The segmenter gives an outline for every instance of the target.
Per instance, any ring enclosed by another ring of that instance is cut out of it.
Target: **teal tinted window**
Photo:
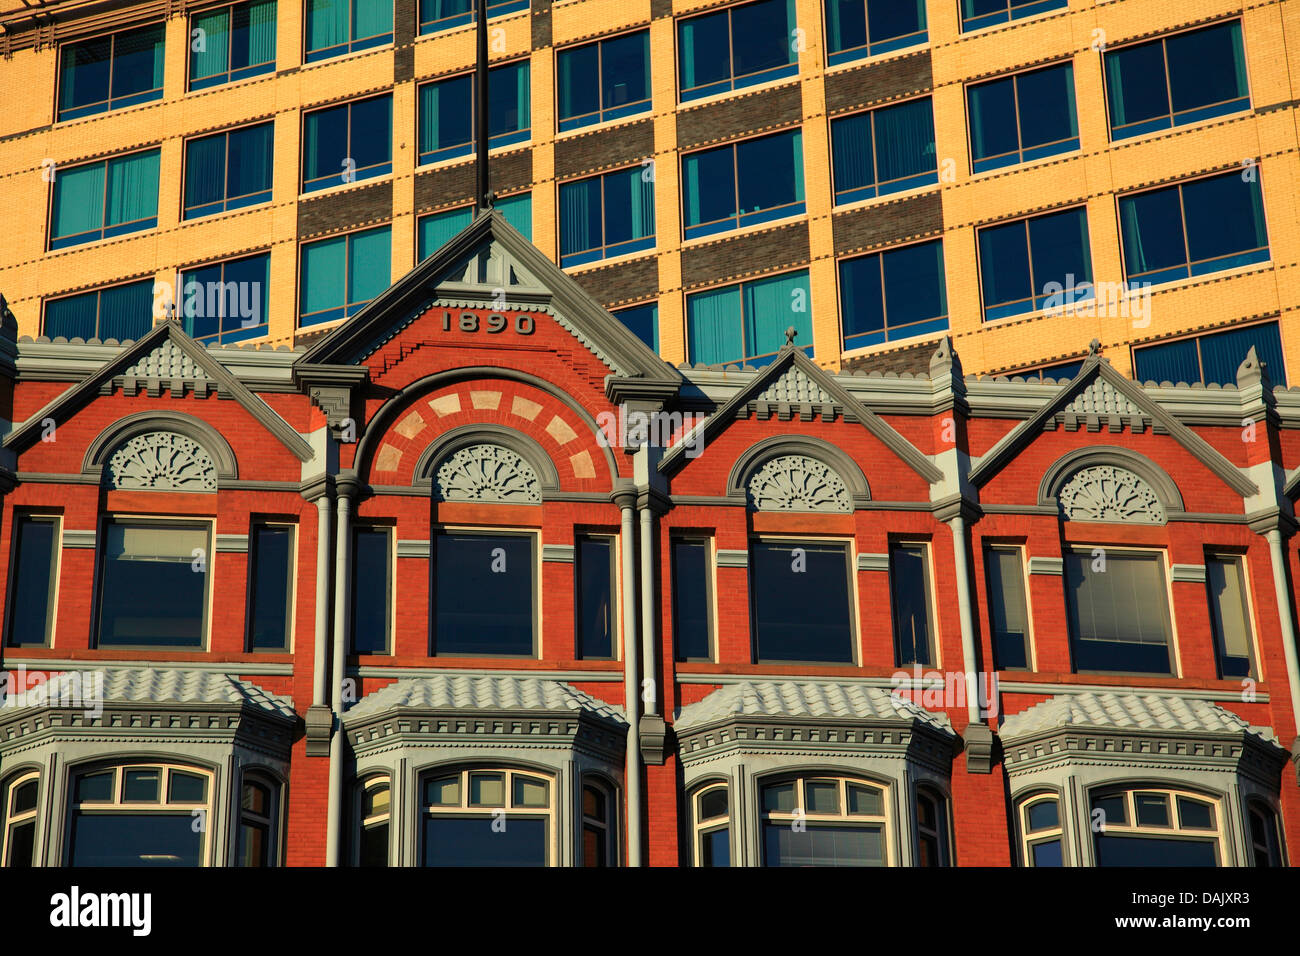
[[[62,121],[156,100],[162,97],[164,54],[164,28],[162,23],[64,45],[61,49],[57,119]]]
[[[841,308],[844,348],[851,349],[946,330],[948,325],[942,242],[938,240],[840,261],[839,265]]]
[[[925,0],[825,0],[826,36],[829,66],[904,48],[926,42],[928,38]]]
[[[185,271],[182,275],[179,302],[179,313],[187,333],[201,342],[231,342],[266,335],[269,304],[269,252]]]
[[[689,358],[692,363],[719,364],[742,362],[758,367],[770,363],[786,341],[786,328],[795,328],[797,342],[811,342],[811,323],[808,308],[808,271],[793,272],[687,295],[687,331]],[[803,346],[806,355],[812,356],[812,345]]]
[[[797,73],[795,33],[796,25],[794,0],[760,0],[678,21],[678,76],[680,100],[686,101],[792,76]]]
[[[1079,149],[1072,63],[1065,63],[970,86],[967,91],[973,171],[977,173]]]
[[[146,334],[153,326],[153,280],[137,282],[46,301],[42,333],[52,339],[61,336],[68,338],[135,340]]]
[[[798,129],[688,154],[682,159],[684,222],[684,238],[691,239],[803,214],[805,210],[802,140]]]
[[[195,218],[270,201],[272,192],[273,123],[265,123],[194,139],[186,142],[184,219]]]
[[[1082,207],[983,228],[978,233],[984,316],[986,321],[1048,308],[1056,308],[1093,298],[1086,212]]]
[[[560,185],[560,265],[569,267],[610,257],[643,251],[655,247],[654,181],[641,165]]]
[[[388,44],[393,41],[393,0],[307,0],[305,34],[306,63]]]
[[[621,322],[652,350],[658,352],[658,303],[647,303],[647,304],[611,312],[611,314]]]
[[[252,0],[193,13],[190,20],[189,89],[202,89],[268,73],[274,70],[276,38],[276,0]]]
[[[353,315],[391,284],[391,227],[385,226],[304,244],[300,252],[299,325],[304,326],[337,320]]]
[[[314,111],[304,114],[302,192],[308,192],[392,173],[392,99],[389,94]]]
[[[905,190],[936,184],[938,178],[931,99],[923,97],[900,104],[833,120],[831,125],[835,198],[836,204],[845,204]]]
[[[1066,7],[1068,0],[961,0],[962,31],[966,32],[1015,20]]]
[[[56,170],[53,182],[50,243],[51,250],[155,228],[157,224],[157,215],[160,151],[153,149],[101,161]]]
[[[472,74],[464,74],[419,86],[418,163],[422,165],[473,154],[475,150],[475,94]],[[488,118],[489,150],[528,141],[531,135],[529,62],[524,60],[490,69]]]
[[[560,132],[629,116],[650,110],[651,100],[649,62],[649,30],[642,30],[593,43],[562,50],[557,55],[558,128]]]
[[[425,34],[473,24],[475,20],[475,0],[419,0],[419,34]],[[489,19],[500,16],[529,9],[529,0],[487,0],[487,14]]]
[[[1251,348],[1255,348],[1257,356],[1265,365],[1270,381],[1276,385],[1287,385],[1287,379],[1278,324],[1274,322],[1247,326],[1133,349],[1135,376],[1139,381],[1169,382],[1174,383],[1235,384],[1237,370]]]

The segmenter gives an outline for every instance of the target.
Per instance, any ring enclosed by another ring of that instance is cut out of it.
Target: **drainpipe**
[[[644,501],[640,506],[640,556],[642,623],[642,670],[648,682],[642,698],[647,716],[656,716],[658,712],[658,701],[657,670],[655,662],[656,643],[654,585],[654,513],[648,501]]]
[[[963,665],[965,676],[968,717],[971,724],[982,724],[978,695],[976,670],[977,659],[970,594],[969,576],[966,556],[967,542],[964,519],[960,514],[949,520],[953,538],[957,599],[963,651]]]
[[[628,722],[625,776],[627,832],[627,865],[639,868],[642,864],[642,839],[641,824],[643,812],[640,773],[640,748],[638,704],[640,687],[636,633],[636,609],[634,525],[634,512],[637,496],[634,481],[619,478],[611,498],[621,511],[621,536],[623,632],[623,651],[625,675],[625,711]]]
[[[323,493],[316,500],[318,527],[317,532],[318,542],[316,560],[315,623],[313,707],[327,706],[327,689],[328,685],[326,673],[328,654],[330,543],[332,528],[329,496]]]
[[[1297,658],[1296,633],[1291,607],[1289,590],[1287,586],[1285,558],[1280,530],[1275,527],[1267,530],[1265,536],[1269,544],[1276,598],[1281,626],[1284,652],[1294,720],[1300,727],[1300,662]]]
[[[335,720],[334,733],[330,741],[329,787],[327,817],[326,866],[339,867],[343,794],[343,739],[342,728],[344,667],[350,618],[351,544],[351,509],[356,489],[355,482],[340,481],[337,486],[337,525],[335,571],[334,644],[332,658],[332,704]]]

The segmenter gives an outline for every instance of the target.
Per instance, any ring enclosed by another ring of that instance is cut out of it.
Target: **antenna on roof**
[[[493,207],[493,197],[490,191],[489,161],[488,100],[489,81],[488,76],[488,42],[486,0],[475,0],[476,36],[477,47],[475,81],[476,192],[475,199],[475,216]]]

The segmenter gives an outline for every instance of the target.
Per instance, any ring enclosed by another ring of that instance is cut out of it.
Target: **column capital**
[[[631,510],[636,506],[638,494],[635,484],[631,479],[620,478],[615,480],[614,488],[610,495],[611,501],[623,510]]]

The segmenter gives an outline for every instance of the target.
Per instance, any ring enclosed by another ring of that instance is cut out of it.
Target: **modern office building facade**
[[[663,361],[495,210],[482,215],[332,332],[293,351],[201,346],[172,318],[131,344],[33,342],[0,315],[0,386],[13,423],[4,436],[0,530],[5,698],[0,704],[0,861],[7,865],[1124,865],[1285,865],[1300,836],[1300,789],[1293,755],[1300,688],[1292,582],[1300,571],[1293,502],[1300,489],[1300,392],[1273,386],[1256,350],[1245,352],[1229,387],[1139,385],[1114,368],[1094,342],[1073,378],[1032,380],[967,376],[949,338],[935,346],[923,374],[827,372],[790,342],[762,370],[678,369]]]
[[[1092,337],[1117,371],[1140,380],[1231,384],[1240,356],[1253,344],[1280,384],[1300,359],[1287,322],[1300,303],[1289,266],[1299,258],[1292,185],[1300,173],[1291,78],[1294,3],[1211,0],[769,0],[729,3],[647,0],[501,1],[489,4],[492,87],[489,121],[494,188],[510,221],[671,363],[770,362],[785,340],[768,304],[793,298],[797,342],[821,366],[923,371],[940,336],[951,335],[970,372],[1076,372]],[[146,313],[174,305],[190,334],[202,341],[304,342],[340,323],[468,223],[473,190],[472,22],[468,0],[244,0],[237,2],[0,2],[0,212],[6,227],[0,283],[24,335],[135,340],[150,327]],[[261,292],[231,306],[184,294],[191,283],[256,282]]]

